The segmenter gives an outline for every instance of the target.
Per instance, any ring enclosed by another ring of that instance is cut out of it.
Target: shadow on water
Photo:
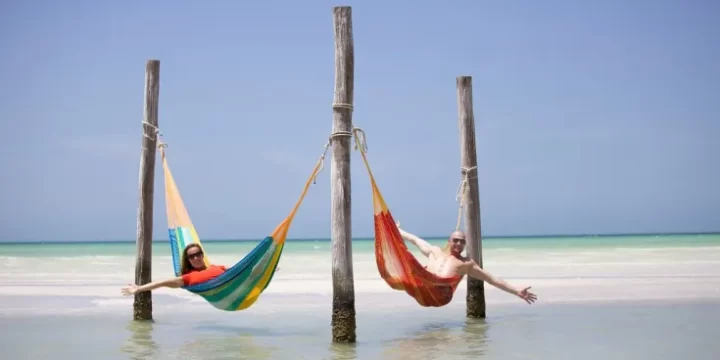
[[[154,324],[152,321],[130,321],[126,329],[130,331],[131,334],[125,343],[121,348],[121,351],[129,354],[131,360],[139,360],[152,359],[156,357],[156,353],[158,349],[158,344],[154,341],[152,336]]]
[[[489,341],[487,337],[489,326],[485,319],[468,319],[464,321],[452,321],[427,324],[420,329],[411,333],[407,336],[389,341],[382,355],[385,359],[413,359],[417,358],[428,359],[442,359],[450,357],[475,358],[484,355],[487,351]]]

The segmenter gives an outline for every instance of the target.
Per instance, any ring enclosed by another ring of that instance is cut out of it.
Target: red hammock
[[[440,277],[429,272],[420,264],[404,243],[390,212],[386,210],[375,214],[375,252],[378,269],[383,279],[395,290],[404,290],[417,301],[420,305],[428,307],[438,307],[446,305],[451,301],[462,276],[447,278]]]
[[[451,301],[462,276],[448,278],[440,277],[428,271],[418,261],[407,247],[387,206],[377,186],[369,166],[365,153],[361,149],[361,154],[369,174],[373,192],[375,249],[376,261],[381,276],[391,288],[407,292],[411,296],[422,306],[429,307],[442,307]]]

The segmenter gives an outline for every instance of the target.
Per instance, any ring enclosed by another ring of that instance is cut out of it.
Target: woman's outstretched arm
[[[160,287],[177,288],[181,287],[185,284],[182,277],[176,277],[168,279],[149,283],[141,286],[135,285],[130,285],[122,289],[121,291],[123,295],[131,295],[137,293],[137,292],[150,291]]]

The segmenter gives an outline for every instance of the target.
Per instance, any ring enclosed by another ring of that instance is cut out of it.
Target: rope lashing
[[[324,161],[327,153],[331,145],[335,138],[340,137],[347,137],[354,136],[356,140],[355,149],[363,149],[360,151],[367,152],[367,146],[365,138],[365,134],[363,130],[354,126],[353,131],[338,131],[331,134],[327,142],[324,147],[324,151],[320,157],[321,165],[319,169],[315,175],[313,179],[313,184],[317,184],[316,183],[317,176],[321,173],[324,168]]]
[[[331,135],[331,139],[335,136],[354,136],[356,140],[355,151],[359,149],[364,152],[367,152],[367,143],[365,139],[366,137],[364,131],[360,128],[353,126],[352,133],[345,131],[339,131]],[[347,109],[353,112],[354,108],[352,104],[342,103],[333,103],[332,105],[333,109]]]
[[[458,216],[456,226],[456,230],[459,230],[461,222],[464,202],[464,196],[469,183],[470,178],[469,173],[472,171],[477,170],[477,165],[469,168],[461,167],[461,171],[463,175],[463,177],[458,187],[456,194],[456,199],[459,203]],[[474,179],[478,176],[475,176],[471,179]]]
[[[163,136],[162,135],[158,127],[144,120],[143,120],[142,124],[146,125],[153,129],[154,131],[155,138],[150,137],[144,130],[143,132],[143,136],[151,140],[157,140],[159,136]]]
[[[353,126],[352,131],[337,131],[331,134],[327,142],[324,147],[324,150],[319,160],[322,163],[313,178],[313,184],[316,184],[317,176],[321,173],[324,168],[324,161],[329,148],[336,137],[354,137],[356,141],[355,146],[355,150],[359,149],[364,152],[367,152],[367,144],[365,139],[366,137],[364,131],[361,129]],[[332,105],[333,109],[341,108],[353,111],[354,107],[350,104],[344,103],[333,103]]]
[[[142,124],[147,126],[154,130],[154,137],[149,136],[145,131],[143,131],[143,136],[148,139],[157,141],[157,148],[166,148],[167,144],[164,143],[161,138],[162,134],[159,128],[156,126],[144,120],[143,119]],[[142,129],[145,130],[145,127]]]
[[[333,103],[332,106],[334,109],[337,108],[343,108],[353,111],[354,109],[353,105],[345,103]]]

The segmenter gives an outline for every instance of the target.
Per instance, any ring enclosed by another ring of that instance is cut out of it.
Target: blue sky
[[[473,75],[483,231],[484,235],[720,231],[720,142],[720,51],[717,1],[507,1],[474,1],[351,1],[344,3],[324,1],[207,2],[187,1],[5,1],[0,12],[0,128],[3,138],[0,159],[0,240],[130,240],[135,239],[145,60],[161,60],[160,123],[168,149],[168,160],[194,222],[202,238],[263,238],[288,214],[331,131],[334,69],[332,5],[352,5],[356,68],[354,124],[367,132],[371,166],[393,214],[411,232],[444,236],[454,228],[458,208],[454,195],[460,179],[455,77]],[[290,238],[330,236],[330,163],[307,197],[291,229]],[[352,152],[353,236],[366,237],[373,234],[371,189],[359,153]],[[159,160],[156,174],[155,239],[167,237],[162,174]]]

